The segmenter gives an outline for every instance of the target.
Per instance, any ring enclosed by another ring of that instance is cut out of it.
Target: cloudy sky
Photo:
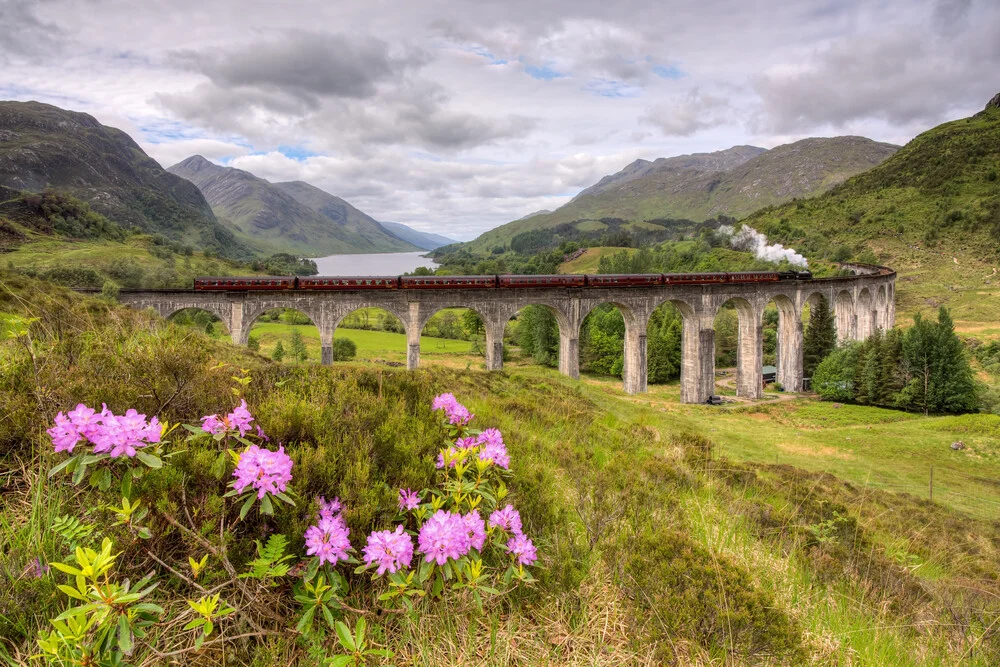
[[[721,149],[742,143],[770,147],[804,137],[856,134],[901,144],[935,124],[978,111],[1000,88],[1000,0],[504,0],[345,0],[262,2],[255,0],[0,0],[0,99],[38,100],[89,113],[128,132],[165,167],[196,153],[272,180],[302,179],[345,198],[377,218],[465,239],[538,209],[558,207],[583,188],[634,160]]]

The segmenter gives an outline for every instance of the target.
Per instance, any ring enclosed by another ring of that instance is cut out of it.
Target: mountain
[[[893,267],[899,271],[897,308],[910,312],[949,304],[956,319],[968,322],[997,321],[1000,254],[1000,96],[975,116],[942,124],[917,136],[883,163],[814,198],[761,209],[743,222],[812,258],[857,259],[872,261]]]
[[[243,170],[215,165],[197,154],[167,169],[171,173],[191,181],[204,194],[216,216],[233,226],[242,237],[261,249],[273,252],[285,252],[311,257],[342,253],[412,252],[419,248],[389,233],[374,220],[343,200],[302,182],[272,183]]]
[[[218,221],[200,191],[189,182],[165,171],[124,132],[101,124],[91,116],[36,102],[7,102],[0,102],[0,185],[16,190],[39,192],[48,188],[87,202],[95,211],[124,227],[133,227],[147,233],[160,234],[174,241],[237,258],[249,258],[253,252]]]
[[[383,222],[378,223],[383,227],[396,236],[424,250],[432,250],[443,246],[452,244],[457,242],[455,240],[436,234],[417,231],[401,223],[387,222]]]
[[[722,151],[648,160],[638,160],[580,192],[574,199],[550,214],[533,216],[496,228],[478,238],[470,249],[482,251],[507,243],[518,233],[576,222],[589,227],[600,225],[601,218],[620,218],[640,228],[648,220],[685,219],[699,222],[721,215],[741,217],[759,208],[822,192],[851,176],[880,163],[895,152],[899,147],[859,137],[809,138],[768,150],[752,146],[738,146]]]

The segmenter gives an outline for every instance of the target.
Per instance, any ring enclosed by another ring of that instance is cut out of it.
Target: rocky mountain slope
[[[337,253],[396,252],[412,251],[420,249],[393,235],[371,218],[343,200],[302,182],[273,183],[242,170],[217,165],[196,155],[168,168],[171,173],[189,180],[201,190],[217,216],[237,229],[239,234],[261,249],[293,253],[313,257]]]
[[[475,249],[482,250],[502,245],[521,232],[575,222],[593,226],[603,218],[619,218],[640,226],[646,221],[660,219],[683,219],[701,221],[721,215],[743,217],[759,208],[822,192],[851,176],[879,164],[899,148],[860,137],[809,138],[769,150],[752,146],[738,146],[718,152],[686,155],[652,161],[638,160],[583,191],[567,204],[551,213],[529,217],[491,230],[472,243]]]
[[[217,220],[201,192],[189,182],[165,171],[124,132],[101,124],[90,115],[35,102],[0,102],[0,184],[14,190],[37,192],[48,189],[67,194],[86,202],[96,211],[124,228],[133,227],[147,233],[160,234],[171,240],[231,257],[250,257],[253,251]]]

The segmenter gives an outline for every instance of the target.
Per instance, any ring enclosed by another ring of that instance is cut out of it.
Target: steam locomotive
[[[314,276],[308,277],[286,276],[204,277],[194,278],[194,289],[200,291],[277,291],[291,290],[314,291],[407,289],[483,289],[496,288],[505,289],[555,287],[642,287],[730,283],[764,283],[791,280],[811,280],[811,271],[784,271],[780,272],[746,271],[728,273],[636,274],[556,275],[420,276],[367,276],[349,277]]]

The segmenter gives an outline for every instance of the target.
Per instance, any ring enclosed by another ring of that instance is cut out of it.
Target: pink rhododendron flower
[[[463,517],[467,529],[471,547],[477,550],[481,550],[486,538],[486,531],[485,524],[480,515],[478,510],[474,510]]]
[[[475,437],[466,437],[464,438],[457,438],[455,445],[458,449],[470,449],[477,446],[479,443]]]
[[[444,393],[435,397],[432,402],[432,410],[436,411],[439,410],[443,410],[447,411],[451,408],[458,404],[458,403],[454,395],[450,393]]]
[[[47,431],[53,441],[55,452],[66,451],[71,453],[76,445],[82,438],[76,426],[72,423],[71,419],[67,417],[60,411],[55,418],[55,425]]]
[[[130,408],[124,415],[116,416],[103,404],[100,414],[83,404],[78,404],[75,409],[65,416],[61,411],[55,418],[55,426],[47,431],[53,439],[55,450],[72,452],[77,443],[84,438],[93,445],[93,453],[107,453],[113,457],[127,456],[136,457],[137,449],[160,441],[162,428],[157,418],[147,421],[145,416]]]
[[[291,458],[284,451],[283,445],[275,452],[253,445],[240,455],[240,460],[233,475],[236,479],[233,483],[233,487],[238,493],[248,486],[256,489],[258,498],[263,498],[266,493],[274,494],[285,491],[292,478],[291,470],[293,465]]]
[[[512,533],[516,535],[522,533],[522,526],[520,513],[509,504],[502,509],[496,510],[490,515],[489,521],[489,525]]]
[[[501,444],[497,446],[488,445],[479,453],[479,459],[491,461],[496,465],[505,469],[509,469],[510,463],[510,459],[505,446]]]
[[[219,420],[217,414],[201,417],[202,425],[202,430],[213,435],[225,432],[227,429],[223,421]]]
[[[319,512],[319,519],[332,519],[340,514],[343,508],[339,498],[335,497],[332,500],[328,501],[322,495],[317,499],[320,507]]]
[[[255,425],[256,431],[258,437],[266,442],[270,442],[270,439],[264,432],[259,424]]]
[[[377,574],[381,575],[386,571],[393,573],[401,569],[409,567],[413,556],[413,544],[411,536],[404,532],[403,526],[399,525],[394,532],[388,530],[377,532],[373,532],[369,535],[366,546],[363,551],[365,565],[378,564]]]
[[[469,423],[474,416],[461,404],[455,399],[454,395],[448,393],[437,396],[432,402],[432,410],[443,410],[449,422],[454,425],[464,425]]]
[[[75,409],[66,415],[80,434],[87,439],[91,438],[100,427],[101,415],[94,410],[81,403],[77,405]]]
[[[351,547],[349,540],[350,531],[342,517],[338,515],[330,519],[320,519],[317,525],[310,526],[305,532],[305,543],[308,555],[318,557],[320,564],[328,563],[335,564],[339,561],[349,559],[348,552]]]
[[[416,509],[420,503],[420,499],[418,493],[409,489],[399,489],[399,507],[400,511],[404,511]]]
[[[506,546],[510,552],[516,556],[520,565],[532,565],[537,559],[536,549],[531,540],[520,532],[509,539]]]
[[[443,565],[449,558],[458,559],[467,553],[470,547],[469,530],[463,517],[440,509],[426,521],[421,528],[418,537],[418,544],[420,553],[424,554],[426,562],[435,562],[439,565]]]
[[[239,430],[240,437],[244,437],[246,433],[251,429],[250,424],[254,419],[250,412],[248,411],[246,401],[241,399],[241,403],[231,413],[227,415],[226,420],[230,428],[235,428]]]

